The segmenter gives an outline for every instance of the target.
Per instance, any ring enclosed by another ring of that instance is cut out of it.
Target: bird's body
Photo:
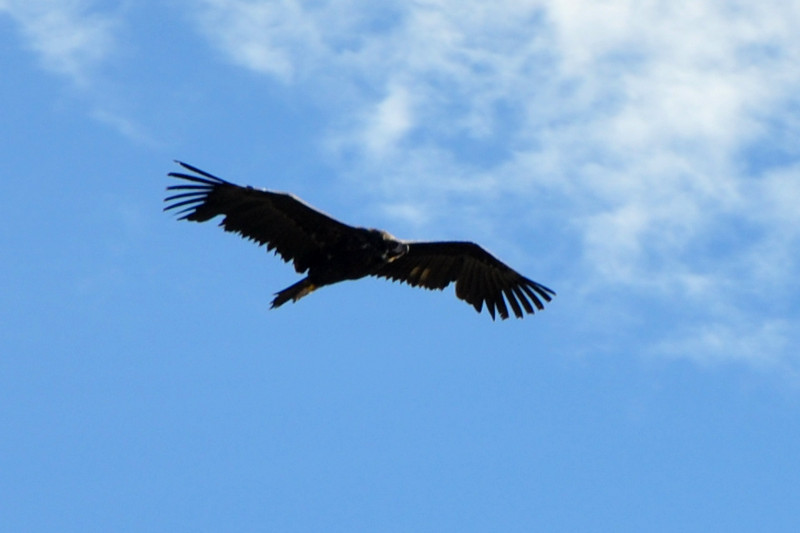
[[[281,305],[290,299],[295,301],[319,287],[347,280],[354,280],[371,275],[376,275],[381,268],[408,251],[408,245],[397,241],[388,233],[372,229],[354,228],[352,232],[333,242],[320,247],[319,253],[308,257],[307,278],[278,293],[272,304],[273,308]]]
[[[220,225],[227,231],[238,233],[276,252],[283,260],[292,262],[298,273],[308,273],[305,278],[276,294],[271,307],[277,307],[290,300],[296,301],[320,287],[346,280],[353,280],[368,276],[378,276],[430,289],[442,289],[452,282],[456,282],[456,295],[480,312],[484,303],[494,319],[496,309],[502,319],[509,317],[506,301],[518,318],[537,309],[543,309],[542,300],[550,301],[555,292],[522,276],[474,243],[457,241],[441,242],[415,242],[398,240],[385,231],[349,226],[313,208],[292,195],[236,185],[184,163],[178,163],[193,174],[170,172],[169,176],[184,180],[189,183],[170,186],[168,190],[183,191],[168,197],[165,201],[172,202],[165,210],[181,208],[181,219],[202,222],[220,215],[224,217]]]

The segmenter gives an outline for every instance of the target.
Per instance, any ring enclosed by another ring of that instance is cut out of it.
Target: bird
[[[339,282],[373,276],[432,290],[441,290],[455,282],[455,296],[471,305],[480,314],[484,305],[494,322],[496,314],[502,319],[509,319],[509,307],[517,319],[545,308],[543,302],[550,302],[556,293],[547,287],[523,276],[474,242],[464,241],[403,241],[382,230],[348,225],[318,210],[291,194],[235,184],[181,161],[174,161],[183,168],[181,172],[169,172],[168,176],[181,181],[168,187],[164,210],[172,212],[181,220],[205,222],[222,215],[221,227],[272,251],[306,277],[275,294],[270,308],[277,308],[289,301],[296,302],[319,288]]]

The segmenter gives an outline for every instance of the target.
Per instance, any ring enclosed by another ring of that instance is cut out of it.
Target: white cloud
[[[788,358],[781,357],[797,340],[796,329],[791,323],[781,320],[767,320],[759,323],[743,321],[703,324],[687,328],[687,331],[676,340],[663,341],[653,348],[652,353],[679,358],[688,358],[709,365],[734,362],[745,362],[761,368],[770,369],[777,368],[797,374],[798,357],[796,353],[791,353]]]
[[[0,13],[6,12],[18,25],[27,48],[35,52],[43,67],[49,71],[62,76],[80,89],[80,94],[92,101],[90,115],[94,119],[112,128],[118,133],[139,144],[156,145],[157,141],[134,120],[118,109],[123,106],[118,101],[118,88],[107,84],[102,71],[116,55],[122,22],[119,14],[99,10],[98,2],[90,0],[7,0],[0,4]]]
[[[253,70],[273,75],[285,81],[292,80],[295,68],[294,58],[290,57],[284,48],[302,43],[304,39],[313,39],[313,35],[308,35],[308,24],[303,18],[299,5],[293,2],[261,2],[230,0],[205,0],[206,10],[200,20],[205,31],[236,63]],[[306,46],[312,44],[306,41]]]
[[[336,117],[327,145],[357,158],[363,183],[380,196],[387,214],[414,221],[474,223],[474,212],[458,206],[482,204],[485,218],[510,223],[496,206],[523,205],[527,197],[537,214],[524,213],[510,222],[514,226],[534,216],[569,221],[558,237],[578,239],[583,248],[581,273],[587,294],[599,294],[615,286],[658,295],[664,305],[700,312],[698,335],[676,327],[699,342],[670,341],[704,354],[757,354],[761,339],[766,350],[786,350],[780,338],[800,323],[795,308],[774,309],[764,303],[773,298],[799,298],[798,287],[793,281],[798,264],[800,179],[797,111],[800,106],[800,39],[800,3],[775,0],[748,2],[737,0],[507,0],[489,3],[478,0],[425,0],[377,3],[360,0],[333,3],[300,1],[204,0],[203,29],[220,49],[237,63],[287,82],[313,85]],[[751,298],[758,310],[734,321],[752,321],[755,332],[739,343],[747,349],[718,349],[717,339],[736,339],[731,321],[743,298]]]
[[[372,107],[368,109],[363,118],[363,143],[367,150],[372,153],[374,157],[380,157],[385,155],[387,151],[393,149],[396,145],[411,128],[413,124],[413,114],[411,108],[410,96],[408,91],[405,87],[398,85],[391,85],[385,98]]]
[[[93,10],[90,2],[78,0],[7,0],[0,5],[0,9],[10,15],[19,25],[31,49],[38,54],[44,66],[50,70],[69,77],[73,81],[79,84],[85,83],[90,72],[107,58],[114,48],[114,31],[116,23],[112,17]]]
[[[109,110],[98,107],[91,112],[91,117],[96,120],[112,128],[121,135],[138,144],[154,147],[159,145],[159,142],[148,132],[137,123],[123,115]]]

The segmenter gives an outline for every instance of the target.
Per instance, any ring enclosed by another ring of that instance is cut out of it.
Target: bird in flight
[[[176,161],[187,172],[172,172],[167,175],[183,181],[166,189],[177,192],[164,199],[170,203],[163,210],[176,210],[180,220],[203,222],[223,215],[220,225],[226,231],[236,233],[273,251],[287,262],[292,262],[297,273],[306,273],[306,277],[277,293],[271,304],[274,309],[291,300],[295,302],[318,288],[343,281],[375,276],[403,282],[415,287],[442,290],[454,281],[456,296],[470,304],[480,313],[484,305],[494,321],[496,312],[503,319],[509,318],[509,306],[517,319],[544,308],[543,301],[551,302],[554,291],[521,275],[474,242],[456,241],[420,242],[399,240],[385,231],[347,225],[313,208],[293,195],[237,185],[185,163]]]

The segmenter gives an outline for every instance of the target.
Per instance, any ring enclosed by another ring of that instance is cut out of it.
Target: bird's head
[[[372,230],[374,236],[380,240],[379,246],[382,251],[381,257],[386,263],[391,262],[404,255],[408,252],[409,248],[408,244],[397,239],[386,231],[378,230]]]
[[[409,249],[409,245],[405,243],[400,241],[394,240],[387,242],[387,251],[383,255],[384,261],[391,262],[408,253]]]

